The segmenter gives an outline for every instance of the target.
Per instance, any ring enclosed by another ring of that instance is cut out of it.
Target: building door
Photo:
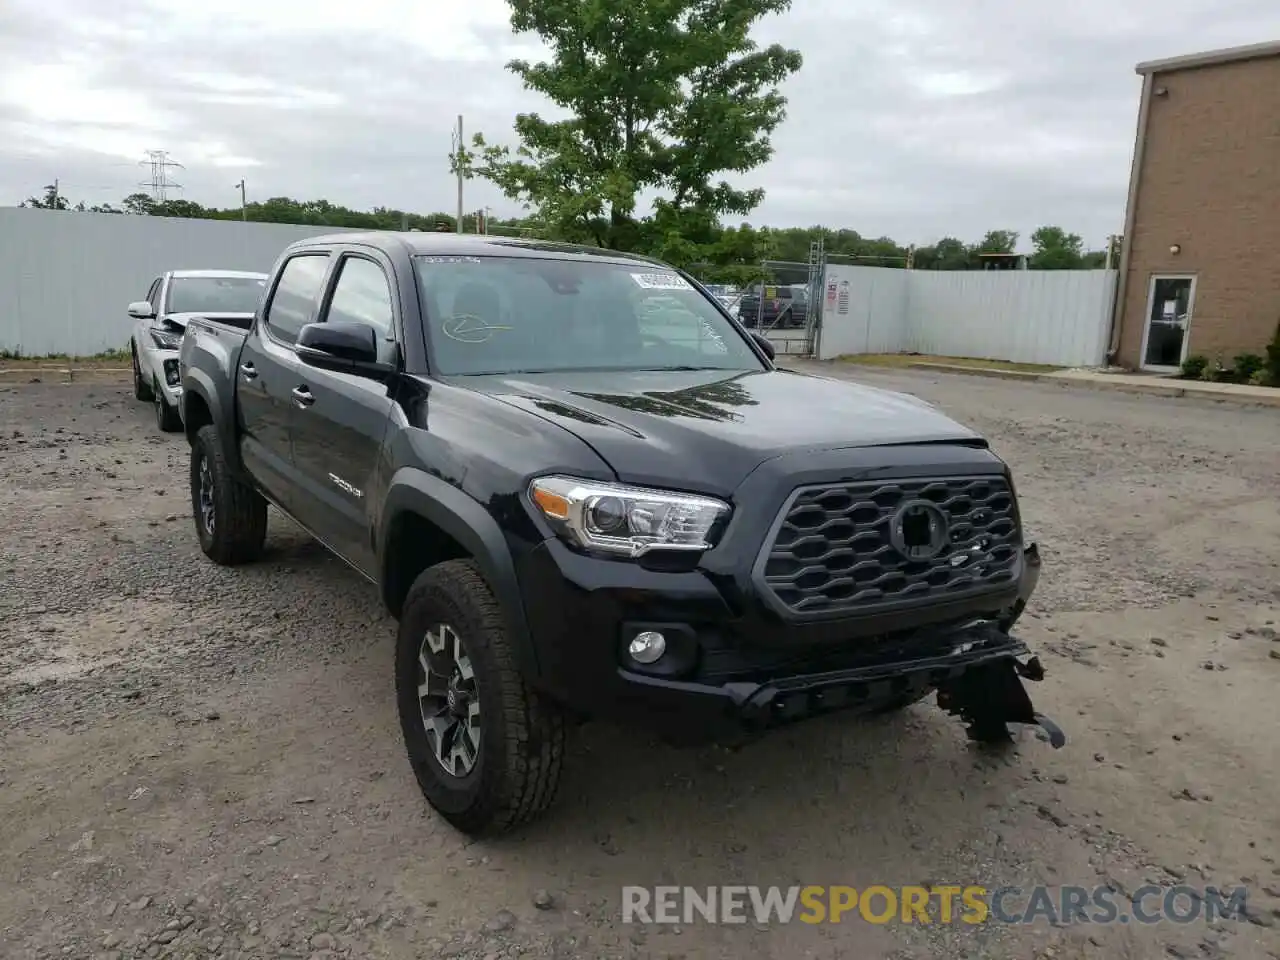
[[[1195,277],[1184,275],[1177,276],[1157,275],[1151,278],[1141,358],[1141,369],[1160,371],[1172,371],[1177,369],[1186,358],[1195,292]]]

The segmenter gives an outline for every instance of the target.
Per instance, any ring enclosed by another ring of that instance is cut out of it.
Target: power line
[[[185,169],[181,163],[170,160],[168,152],[164,150],[146,150],[147,159],[139,161],[139,165],[150,168],[150,179],[138,184],[149,189],[152,200],[157,203],[164,203],[168,198],[167,190],[172,189],[182,189],[182,185],[170,179],[168,173],[169,168]]]

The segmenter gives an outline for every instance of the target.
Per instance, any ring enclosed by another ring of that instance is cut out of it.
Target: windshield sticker
[[[482,318],[472,314],[458,314],[445,319],[441,325],[442,332],[450,338],[463,343],[480,344],[489,341],[498,330],[512,330],[510,326],[490,324]]]
[[[677,274],[669,273],[632,273],[631,277],[641,288],[653,290],[684,290],[691,289],[690,284]]]
[[[420,256],[415,259],[425,263],[478,263],[482,262],[482,258],[471,256]]]

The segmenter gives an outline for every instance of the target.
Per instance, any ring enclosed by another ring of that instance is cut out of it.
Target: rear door
[[[292,419],[297,408],[293,390],[297,387],[301,365],[293,350],[299,330],[315,318],[331,258],[328,250],[298,252],[285,261],[240,354],[237,376],[237,409],[240,420],[242,459],[265,493],[287,512],[296,515],[298,498],[296,473],[291,445]]]
[[[376,578],[371,495],[378,486],[375,475],[379,467],[379,456],[394,406],[387,384],[360,375],[300,365],[295,387],[310,399],[294,413],[292,442],[300,492],[296,518],[334,551],[371,578]],[[371,325],[379,333],[380,359],[395,364],[399,356],[400,307],[391,263],[373,249],[352,246],[335,252],[337,258],[320,315],[320,322],[349,321]]]

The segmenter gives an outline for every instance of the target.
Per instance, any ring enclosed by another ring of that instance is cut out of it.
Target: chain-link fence
[[[818,319],[816,306],[820,305],[821,265],[786,261],[763,261],[757,270],[737,271],[745,275],[745,282],[738,284],[713,281],[718,271],[705,267],[696,267],[691,270],[703,283],[748,330],[761,333],[771,341],[777,354],[812,355]]]

